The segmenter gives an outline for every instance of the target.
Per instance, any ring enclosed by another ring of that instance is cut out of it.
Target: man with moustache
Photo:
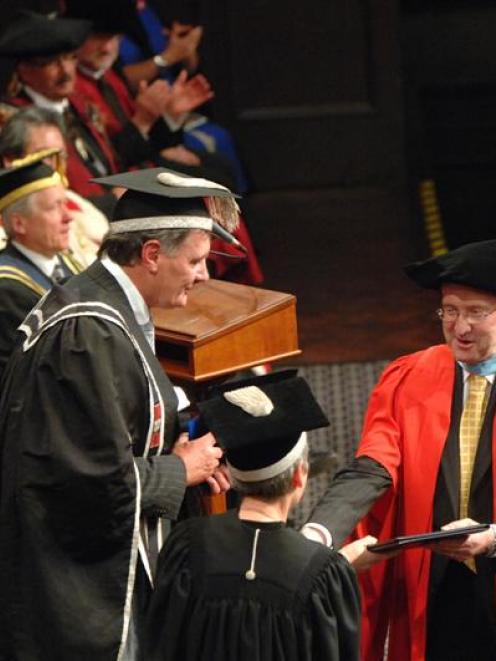
[[[17,328],[41,297],[57,282],[78,272],[82,269],[67,253],[69,242],[69,229],[72,218],[67,207],[66,194],[61,174],[42,162],[48,156],[53,156],[57,149],[50,152],[39,152],[14,162],[11,168],[0,170],[0,210],[3,225],[8,241],[6,247],[0,251],[0,375],[15,346]]]
[[[437,312],[446,342],[400,358],[387,367],[369,402],[362,438],[353,464],[339,473],[303,531],[321,541],[332,537],[338,546],[367,512],[357,529],[358,535],[369,533],[381,539],[479,523],[492,523],[486,531],[400,553],[384,565],[378,565],[362,577],[365,615],[362,643],[363,659],[383,659],[385,637],[389,630],[388,658],[397,661],[473,661],[488,661],[496,658],[495,574],[496,570],[495,454],[496,364],[496,240],[467,244],[447,254],[408,266],[406,273],[422,287],[440,290],[440,306]]]
[[[108,212],[114,201],[102,196],[104,190],[99,186],[90,182],[90,178],[116,172],[118,168],[118,158],[109,140],[99,115],[85,100],[73,95],[75,82],[76,62],[75,51],[89,33],[90,26],[88,22],[50,17],[25,10],[19,12],[0,37],[0,55],[17,60],[16,75],[21,85],[17,96],[6,98],[5,102],[15,107],[34,105],[57,112],[65,122],[68,136],[68,150],[67,173],[70,186],[82,195],[91,196],[102,203],[101,209]]]
[[[181,163],[174,157],[169,159],[159,153],[161,149],[177,142],[176,134],[169,130],[163,122],[157,144],[150,132],[168,108],[170,92],[166,81],[157,81],[149,86],[143,86],[136,101],[133,114],[116,135],[109,135],[105,117],[98,106],[88,97],[76,90],[77,56],[76,51],[91,33],[90,21],[40,14],[24,10],[19,12],[0,37],[0,55],[17,60],[16,74],[21,85],[19,94],[4,101],[16,107],[32,105],[53,110],[63,117],[68,141],[67,174],[70,186],[81,195],[88,196],[108,215],[116,199],[103,196],[102,187],[90,180],[94,177],[103,176],[135,166],[156,164],[173,167],[191,175],[199,175],[218,179],[218,170],[202,164]]]

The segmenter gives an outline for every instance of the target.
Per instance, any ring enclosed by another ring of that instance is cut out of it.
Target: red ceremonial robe
[[[357,528],[357,535],[373,534],[381,540],[394,536],[419,533],[432,530],[434,496],[441,458],[448,434],[455,375],[455,363],[448,345],[439,345],[398,359],[387,368],[372,394],[367,412],[362,439],[356,456],[368,456],[383,465],[392,477],[393,485],[375,505]],[[363,602],[362,658],[368,661],[383,661],[384,643],[389,622],[389,659],[405,661],[421,661],[425,660],[426,621],[431,552],[422,548],[398,554],[394,559],[381,563],[361,576]],[[493,443],[492,478],[495,484],[496,457]]]
[[[116,115],[109,106],[98,87],[95,80],[78,70],[76,80],[76,89],[77,93],[91,101],[99,110],[103,118],[108,135],[112,137],[118,133],[124,128],[124,124]],[[135,102],[122,79],[112,69],[108,69],[103,75],[107,83],[113,90],[120,105],[123,114],[129,119],[133,116],[136,110]]]

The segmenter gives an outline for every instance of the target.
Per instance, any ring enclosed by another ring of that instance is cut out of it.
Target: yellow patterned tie
[[[486,396],[487,379],[483,376],[471,374],[468,379],[468,391],[463,412],[461,419],[459,443],[460,447],[460,519],[468,517],[468,508],[473,467],[480,436],[487,401]],[[475,563],[472,558],[464,563],[475,573]]]

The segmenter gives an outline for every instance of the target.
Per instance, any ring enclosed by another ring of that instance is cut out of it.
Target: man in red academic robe
[[[52,110],[60,116],[66,126],[68,141],[67,175],[71,187],[83,196],[101,196],[104,192],[101,187],[90,182],[91,177],[117,172],[118,159],[110,142],[97,110],[82,97],[73,95],[76,66],[75,50],[85,39],[90,28],[90,23],[83,21],[56,19],[23,10],[9,25],[0,38],[0,55],[13,58],[17,61],[16,74],[19,84],[18,94],[5,99],[6,103],[17,108],[33,105]]]
[[[496,240],[465,245],[445,255],[411,265],[406,272],[421,286],[441,290],[441,306],[438,311],[446,343],[395,360],[384,372],[370,399],[362,437],[354,462],[337,475],[324,500],[313,513],[303,531],[312,536],[332,536],[338,546],[360,519],[357,534],[370,533],[382,540],[395,536],[421,533],[445,527],[461,527],[475,522],[490,523],[496,521],[494,489],[496,464],[494,453],[496,390],[493,386],[496,364]],[[487,661],[496,658],[495,557],[496,526],[492,525],[488,530],[453,540],[403,551],[362,575],[364,621],[361,653],[366,661],[383,661],[385,637],[389,635],[388,658],[395,661]],[[463,461],[464,421],[474,379],[482,379],[484,399],[465,499],[461,486],[466,474]]]

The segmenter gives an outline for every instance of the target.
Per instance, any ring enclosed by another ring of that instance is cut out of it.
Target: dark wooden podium
[[[290,294],[217,280],[212,280],[196,285],[189,294],[187,307],[167,310],[155,308],[152,312],[156,331],[157,356],[168,375],[173,381],[201,383],[220,378],[234,372],[267,362],[273,362],[299,354],[296,317],[296,298]]]

